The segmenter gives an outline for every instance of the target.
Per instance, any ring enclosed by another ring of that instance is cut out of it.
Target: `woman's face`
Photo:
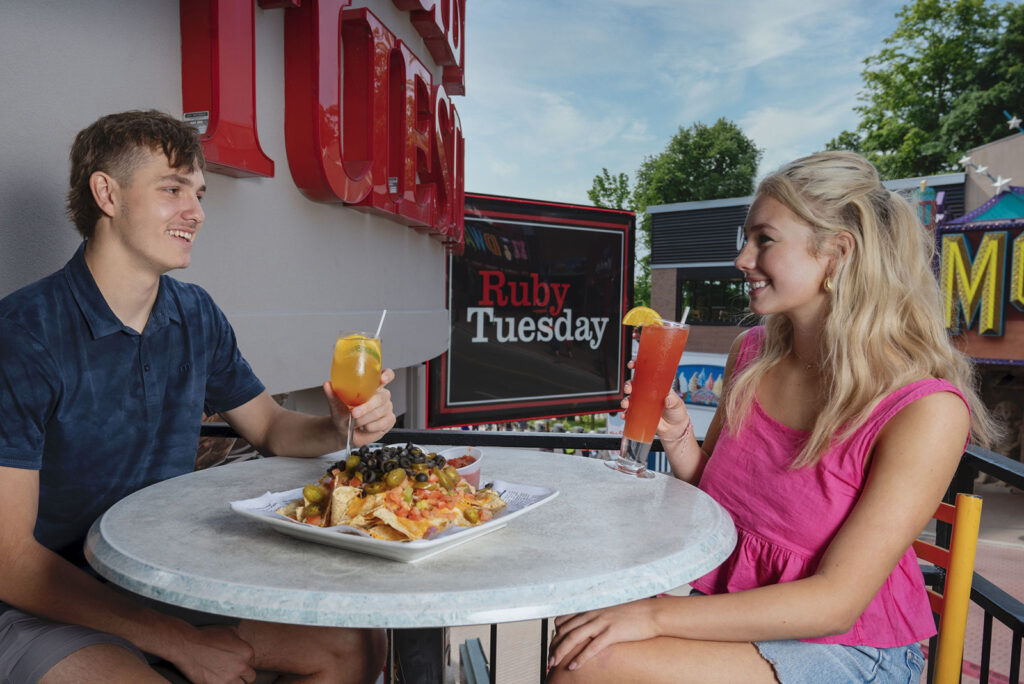
[[[828,299],[822,285],[830,265],[830,258],[822,255],[814,256],[811,252],[813,230],[782,203],[769,196],[759,196],[751,207],[744,226],[745,243],[734,263],[745,274],[749,292],[751,312],[761,315],[776,313],[787,314],[795,321],[823,316]]]

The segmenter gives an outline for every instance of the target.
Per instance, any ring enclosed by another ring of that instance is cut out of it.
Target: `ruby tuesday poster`
[[[466,194],[465,250],[448,258],[448,304],[451,330],[448,352],[428,363],[428,427],[442,427],[614,410],[620,405],[629,335],[620,321],[631,300],[634,215],[630,212],[491,196]]]

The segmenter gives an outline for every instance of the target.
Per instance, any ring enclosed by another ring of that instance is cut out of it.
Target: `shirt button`
[[[144,371],[148,372],[150,370],[150,366],[151,365],[147,364],[145,365],[144,366]]]

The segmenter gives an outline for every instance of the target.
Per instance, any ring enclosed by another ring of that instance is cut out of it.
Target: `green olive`
[[[376,481],[364,485],[363,490],[366,494],[371,495],[378,494],[386,489],[386,484],[381,481]]]
[[[308,501],[312,503],[321,503],[326,497],[326,492],[319,486],[315,484],[307,484],[302,491],[303,497]]]
[[[479,513],[477,509],[473,508],[468,508],[464,511],[464,515],[467,521],[474,525],[479,522]]]
[[[304,514],[307,518],[319,515],[322,515],[323,511],[322,507],[316,503],[311,503],[304,508]]]
[[[361,461],[359,456],[355,454],[350,454],[346,460],[346,469],[349,471],[354,471]]]
[[[384,480],[388,488],[391,488],[399,486],[406,480],[406,474],[404,470],[400,468],[395,468],[387,473]]]
[[[429,489],[427,490],[437,489],[437,483],[414,481],[411,486],[416,489]]]

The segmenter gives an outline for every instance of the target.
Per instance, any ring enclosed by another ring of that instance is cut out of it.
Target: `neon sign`
[[[973,256],[965,234],[959,233],[942,235],[939,281],[944,303],[944,319],[947,329],[955,333],[960,332],[960,325],[963,321],[968,329],[973,327],[976,320],[978,334],[984,336],[1002,336],[1004,331],[1004,301],[1008,300],[1017,310],[1024,311],[1024,232],[1013,239],[1010,257],[1009,293],[1006,292],[1007,250],[1010,235],[1005,231],[990,231],[983,235]]]

